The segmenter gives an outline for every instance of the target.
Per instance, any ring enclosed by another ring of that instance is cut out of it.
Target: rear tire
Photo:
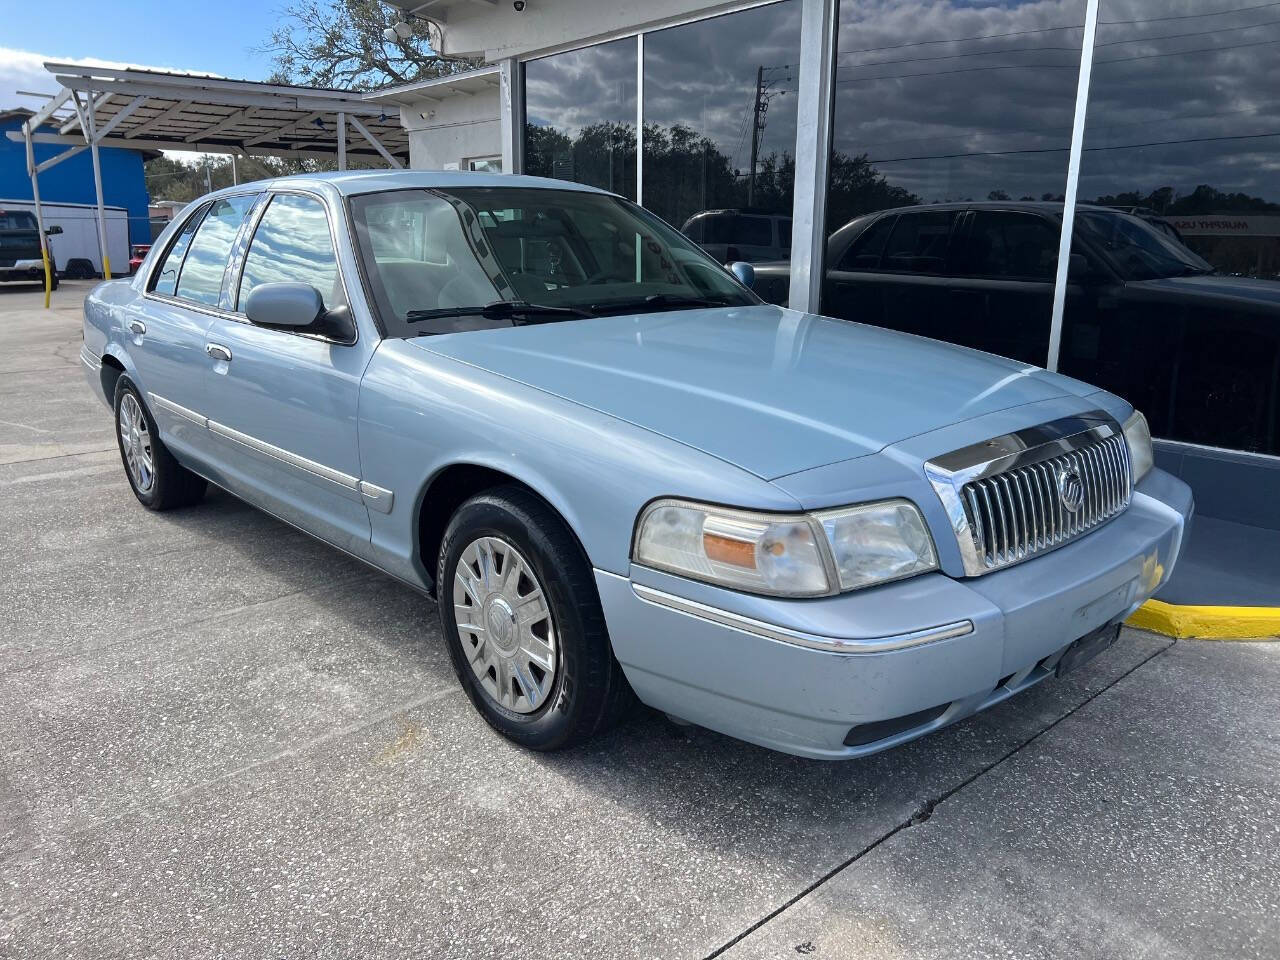
[[[148,509],[160,511],[193,505],[201,500],[207,488],[207,481],[183,467],[168,450],[160,439],[156,425],[139,392],[125,374],[117,379],[114,401],[116,436],[127,478],[138,501]]]
[[[493,728],[517,744],[542,752],[573,746],[613,726],[634,706],[635,698],[612,651],[590,564],[562,519],[543,501],[521,487],[507,486],[484,492],[463,504],[452,517],[442,541],[437,567],[437,597],[442,627],[456,675],[474,706]]]

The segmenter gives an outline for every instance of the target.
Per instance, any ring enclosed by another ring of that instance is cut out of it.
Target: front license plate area
[[[1117,622],[1102,627],[1074,641],[1058,661],[1055,672],[1057,677],[1061,677],[1092,659],[1113,645],[1119,637],[1121,624]]]

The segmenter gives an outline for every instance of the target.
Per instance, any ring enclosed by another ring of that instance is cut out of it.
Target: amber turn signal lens
[[[711,533],[703,532],[703,546],[706,557],[712,561],[747,569],[756,569],[755,546],[754,541],[745,541]]]

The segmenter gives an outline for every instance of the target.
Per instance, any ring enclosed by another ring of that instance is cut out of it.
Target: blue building
[[[149,197],[145,184],[143,164],[150,151],[103,147],[99,150],[105,205],[123,207],[128,211],[130,243],[150,243],[151,237],[148,209]],[[96,204],[96,199],[91,154],[86,150],[41,173],[39,178],[42,203],[59,203]],[[7,138],[8,131],[19,131],[32,111],[20,108],[0,112],[0,199],[32,200],[32,189],[26,166],[25,144]],[[65,145],[33,144],[37,163],[66,150]],[[43,130],[56,132],[56,125],[49,124]]]

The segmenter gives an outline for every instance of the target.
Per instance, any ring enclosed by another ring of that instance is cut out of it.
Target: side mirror
[[[753,287],[755,280],[755,274],[754,267],[749,263],[741,261],[736,261],[727,265],[727,269],[741,284],[749,289]]]
[[[320,292],[312,285],[294,282],[263,283],[252,290],[245,302],[245,314],[252,323],[269,328],[281,328],[323,335],[342,342],[355,342],[356,328],[349,306],[340,306],[326,310]]]
[[[55,224],[45,229],[45,236],[52,236],[64,234],[63,226]]]
[[[272,282],[258,285],[252,289],[245,303],[245,314],[251,322],[262,326],[298,329],[312,327],[325,310],[320,291],[310,284],[291,282]]]

